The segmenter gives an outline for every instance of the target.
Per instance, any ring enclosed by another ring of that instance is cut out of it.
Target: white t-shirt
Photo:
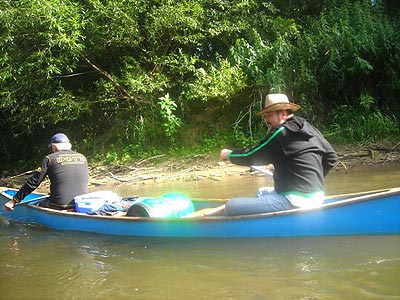
[[[318,192],[312,193],[311,194],[297,193],[292,193],[284,194],[285,197],[289,200],[292,205],[297,207],[304,208],[314,208],[319,207],[322,205],[325,198],[325,193],[322,191]]]

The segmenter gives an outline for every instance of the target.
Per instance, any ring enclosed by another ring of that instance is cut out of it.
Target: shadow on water
[[[230,239],[188,239],[119,237],[77,232],[65,232],[0,220],[0,299],[179,299],[329,299],[400,299],[400,288],[397,281],[400,276],[400,236],[372,236],[288,238]],[[182,191],[194,197],[228,197],[237,193],[250,194],[269,181],[261,176],[247,180],[233,181],[187,183],[183,182],[170,184],[123,187],[125,194],[138,193],[158,195],[173,189]],[[330,194],[394,187],[400,182],[400,172],[398,167],[393,169],[372,167],[350,170],[351,174],[331,173],[327,180],[327,188]]]

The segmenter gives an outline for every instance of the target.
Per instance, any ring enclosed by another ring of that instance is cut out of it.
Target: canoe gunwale
[[[41,211],[53,215],[58,215],[82,218],[109,219],[137,222],[137,221],[144,222],[179,222],[220,221],[265,218],[288,215],[306,214],[311,212],[333,208],[366,201],[374,200],[383,196],[388,196],[395,195],[400,193],[400,188],[392,188],[390,189],[385,189],[367,192],[355,193],[344,195],[332,196],[327,198],[333,199],[336,198],[343,198],[348,195],[351,198],[326,203],[319,207],[309,208],[297,208],[289,210],[276,212],[271,212],[248,215],[232,216],[221,216],[203,215],[191,217],[175,218],[154,218],[142,217],[120,216],[109,216],[82,214],[82,213],[51,209],[29,204],[24,205],[30,209]],[[6,190],[16,190],[11,188],[6,188],[0,187],[0,193],[4,198],[13,199],[7,194],[3,192]],[[40,195],[43,193],[34,193]]]

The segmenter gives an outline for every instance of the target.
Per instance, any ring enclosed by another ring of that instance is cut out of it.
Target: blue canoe
[[[25,223],[36,224],[50,228],[61,230],[92,232],[103,234],[154,237],[220,237],[224,238],[261,237],[289,237],[312,236],[349,235],[373,235],[400,234],[400,188],[396,188],[348,195],[330,197],[322,207],[311,209],[296,209],[274,213],[263,213],[259,214],[229,217],[222,215],[224,202],[192,200],[197,211],[187,217],[177,218],[159,218],[91,215],[74,212],[58,211],[29,204],[16,206],[13,211],[5,211],[4,204],[11,199],[16,190],[0,188],[0,216],[7,219]],[[23,200],[30,201],[35,198],[43,197],[44,194],[32,193]]]

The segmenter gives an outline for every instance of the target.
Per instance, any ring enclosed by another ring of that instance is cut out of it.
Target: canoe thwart
[[[212,208],[205,208],[194,212],[183,217],[186,218],[201,217],[205,216],[209,216],[214,215],[223,211],[224,211],[225,207],[225,204],[220,206]]]

